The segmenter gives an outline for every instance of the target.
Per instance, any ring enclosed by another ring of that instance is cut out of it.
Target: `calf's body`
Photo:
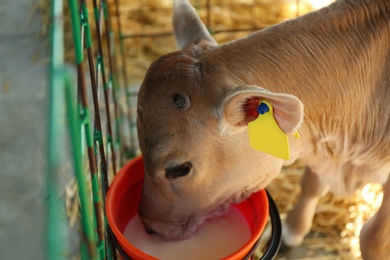
[[[356,189],[369,182],[378,182],[384,185],[384,198],[381,208],[364,227],[361,234],[361,248],[364,259],[386,259],[390,248],[390,239],[387,232],[390,228],[390,182],[388,178],[390,171],[390,55],[390,0],[344,0],[312,13],[265,29],[238,40],[219,45],[213,40],[188,2],[179,0],[174,2],[174,31],[181,50],[161,57],[150,66],[139,93],[138,116],[138,127],[141,150],[144,156],[146,173],[140,213],[146,228],[154,231],[168,239],[179,239],[189,237],[203,221],[224,211],[230,203],[237,203],[268,184],[279,172],[283,165],[287,165],[299,158],[309,165],[302,179],[302,193],[297,205],[290,213],[284,225],[284,243],[292,246],[300,244],[305,234],[309,231],[318,199],[329,190],[338,194],[350,194]],[[288,161],[254,150],[249,146],[247,125],[253,118],[247,112],[260,100],[265,100],[273,105],[275,119],[290,141],[291,157]],[[294,138],[292,134],[299,128],[301,139]]]

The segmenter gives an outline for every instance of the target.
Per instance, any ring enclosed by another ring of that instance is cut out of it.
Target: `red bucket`
[[[144,172],[144,165],[141,155],[128,163],[121,169],[114,179],[109,189],[106,200],[106,212],[109,225],[119,244],[126,254],[132,258],[138,260],[148,260],[156,258],[143,252],[127,241],[123,234],[125,228],[138,211],[139,202],[141,198]],[[246,200],[238,204],[234,205],[242,214],[245,218],[250,228],[251,236],[249,240],[239,249],[235,252],[223,258],[223,260],[235,260],[244,258],[251,250],[262,234],[268,218],[268,198],[265,189],[253,194]]]

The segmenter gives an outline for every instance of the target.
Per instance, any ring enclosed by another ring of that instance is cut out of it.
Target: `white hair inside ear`
[[[304,107],[301,101],[296,96],[283,93],[274,93],[254,85],[245,85],[237,88],[227,93],[221,107],[218,110],[220,122],[220,131],[226,133],[229,131],[240,131],[240,128],[244,128],[254,119],[247,115],[248,103],[249,100],[265,100],[273,105],[274,112],[274,117],[278,125],[284,133],[288,134],[293,133],[299,128],[302,123],[304,114]],[[258,106],[258,102],[252,105]]]

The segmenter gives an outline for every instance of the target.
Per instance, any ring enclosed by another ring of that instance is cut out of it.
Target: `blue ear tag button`
[[[259,114],[258,118],[248,124],[248,129],[250,145],[253,149],[261,151],[275,156],[285,160],[290,160],[290,152],[288,138],[286,134],[281,130],[274,117],[273,112],[273,108],[271,104],[264,100],[260,102],[257,111]]]
[[[261,115],[265,114],[265,113],[269,112],[269,108],[267,104],[265,102],[261,102],[257,109],[257,112]]]

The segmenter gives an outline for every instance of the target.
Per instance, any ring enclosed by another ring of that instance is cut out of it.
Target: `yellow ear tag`
[[[253,149],[261,151],[267,153],[285,160],[290,160],[290,152],[288,138],[286,134],[281,130],[274,118],[273,113],[273,109],[272,105],[265,101],[260,101],[258,109],[259,115],[257,119],[253,121],[248,124],[248,128],[250,145]],[[295,131],[294,136],[299,137],[299,133]]]

